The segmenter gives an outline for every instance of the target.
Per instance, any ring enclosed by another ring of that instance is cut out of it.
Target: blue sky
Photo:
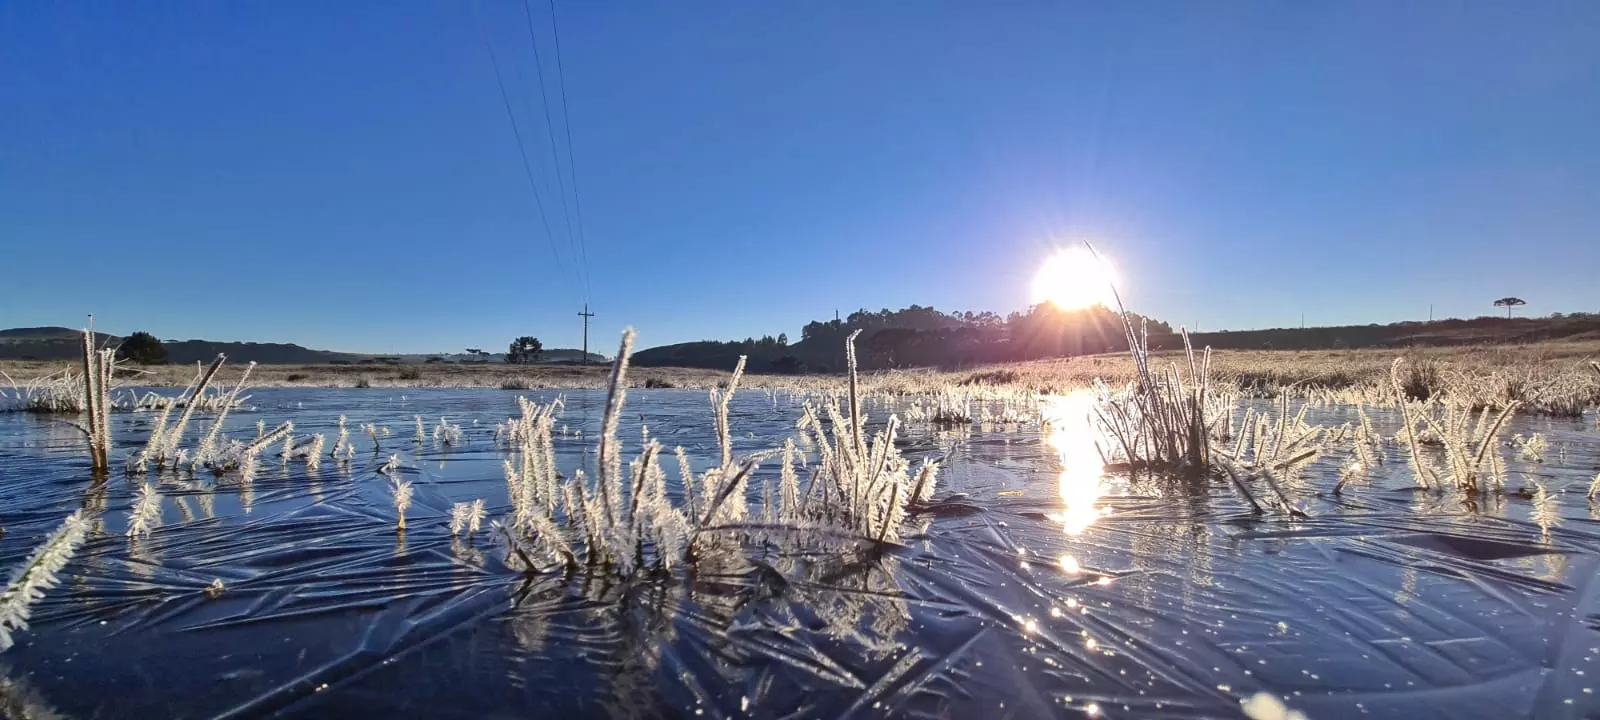
[[[0,326],[79,325],[88,311],[111,333],[147,329],[163,337],[281,341],[340,350],[418,352],[502,347],[514,334],[535,333],[549,346],[575,346],[586,293],[596,313],[590,345],[608,351],[623,325],[638,327],[643,345],[788,332],[834,311],[911,305],[1008,311],[1027,305],[1031,274],[1054,244],[1088,237],[1116,260],[1131,309],[1203,329],[1370,322],[1496,313],[1492,299],[1517,294],[1534,314],[1600,308],[1600,3],[892,2],[557,2],[584,243],[567,234],[573,188],[558,188],[521,2],[282,2],[0,3]],[[530,2],[563,171],[568,163],[547,3]],[[544,235],[482,37],[494,46],[555,238]]]

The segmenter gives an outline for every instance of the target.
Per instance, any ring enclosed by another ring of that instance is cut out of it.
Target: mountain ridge
[[[405,354],[357,353],[314,349],[291,343],[267,343],[243,341],[192,340],[164,341],[170,363],[181,364],[210,361],[219,353],[227,355],[231,362],[285,365],[358,364],[380,362],[391,364],[426,364],[433,358],[439,358],[436,362],[503,362],[503,354],[486,354],[469,361],[464,353],[409,353]],[[82,330],[47,326],[0,329],[0,360],[58,361],[79,359],[82,352]],[[583,357],[581,349],[551,348],[543,352],[540,363],[579,363]],[[122,336],[96,332],[96,341],[101,347],[114,346],[122,341]],[[596,353],[589,353],[589,362],[609,362],[607,358]]]

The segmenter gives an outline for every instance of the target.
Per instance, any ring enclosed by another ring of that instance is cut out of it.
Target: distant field
[[[610,364],[578,365],[510,365],[502,363],[482,364],[374,365],[258,365],[251,374],[249,385],[261,387],[501,387],[513,389],[544,387],[605,387],[610,370]],[[668,368],[641,369],[632,376],[636,384],[666,387],[710,387],[728,374],[709,370]],[[184,386],[196,378],[197,365],[131,366],[126,372],[119,370],[118,382],[128,385]],[[34,361],[0,360],[0,370],[21,384],[26,379],[77,368],[77,363],[65,361]],[[227,366],[235,373],[240,366],[230,360]]]
[[[1408,349],[1302,350],[1222,350],[1212,353],[1213,378],[1248,389],[1269,390],[1288,386],[1337,389],[1385,383],[1392,363],[1400,357],[1429,362],[1446,378],[1518,375],[1536,378],[1562,376],[1600,379],[1587,363],[1600,360],[1600,340],[1574,342],[1556,341],[1522,345],[1437,347]],[[356,387],[503,387],[512,389],[546,387],[604,387],[608,379],[609,365],[514,365],[494,364],[374,365],[260,365],[252,372],[251,386]],[[1086,387],[1098,378],[1114,385],[1128,382],[1135,376],[1132,360],[1124,353],[976,366],[957,370],[916,369],[881,371],[866,374],[871,388],[888,392],[926,391],[940,386],[983,384],[1050,392]],[[656,367],[635,369],[631,376],[635,387],[709,388],[725,380],[726,370]],[[123,383],[183,387],[197,373],[195,364],[136,368],[145,375],[122,379]],[[19,381],[75,367],[72,362],[0,360],[0,371]],[[839,375],[751,375],[744,382],[753,387],[813,386],[832,383]],[[1154,352],[1158,366],[1183,357],[1181,351]]]
[[[1441,372],[1480,375],[1511,372],[1596,374],[1587,364],[1600,359],[1600,341],[1588,340],[1576,342],[1556,341],[1519,345],[1432,347],[1401,349],[1305,350],[1219,350],[1212,353],[1213,378],[1247,387],[1278,387],[1292,384],[1335,389],[1385,381],[1396,358],[1435,362]],[[1135,371],[1129,354],[1119,353],[1072,358],[1015,363],[984,367],[963,373],[973,381],[1029,386],[1041,390],[1090,384],[1096,376],[1110,383],[1131,381]],[[1159,365],[1174,360],[1184,365],[1183,352],[1170,350],[1151,353]]]

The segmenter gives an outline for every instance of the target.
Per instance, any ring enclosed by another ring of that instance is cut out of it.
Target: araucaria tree
[[[117,359],[143,365],[164,364],[168,361],[166,350],[160,340],[148,332],[139,331],[133,333],[124,339],[118,348],[116,353]]]
[[[511,341],[505,359],[508,364],[526,364],[536,362],[542,353],[542,345],[538,339],[530,336],[523,336]]]
[[[1525,305],[1527,301],[1514,297],[1504,297],[1493,302],[1494,306],[1499,307],[1506,307],[1508,320],[1511,316],[1512,308],[1518,306]]]

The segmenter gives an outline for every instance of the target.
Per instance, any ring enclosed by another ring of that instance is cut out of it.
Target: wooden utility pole
[[[577,314],[583,319],[583,336],[582,359],[582,364],[587,365],[589,361],[587,346],[587,336],[589,319],[595,316],[589,309],[586,302],[583,311]]]

